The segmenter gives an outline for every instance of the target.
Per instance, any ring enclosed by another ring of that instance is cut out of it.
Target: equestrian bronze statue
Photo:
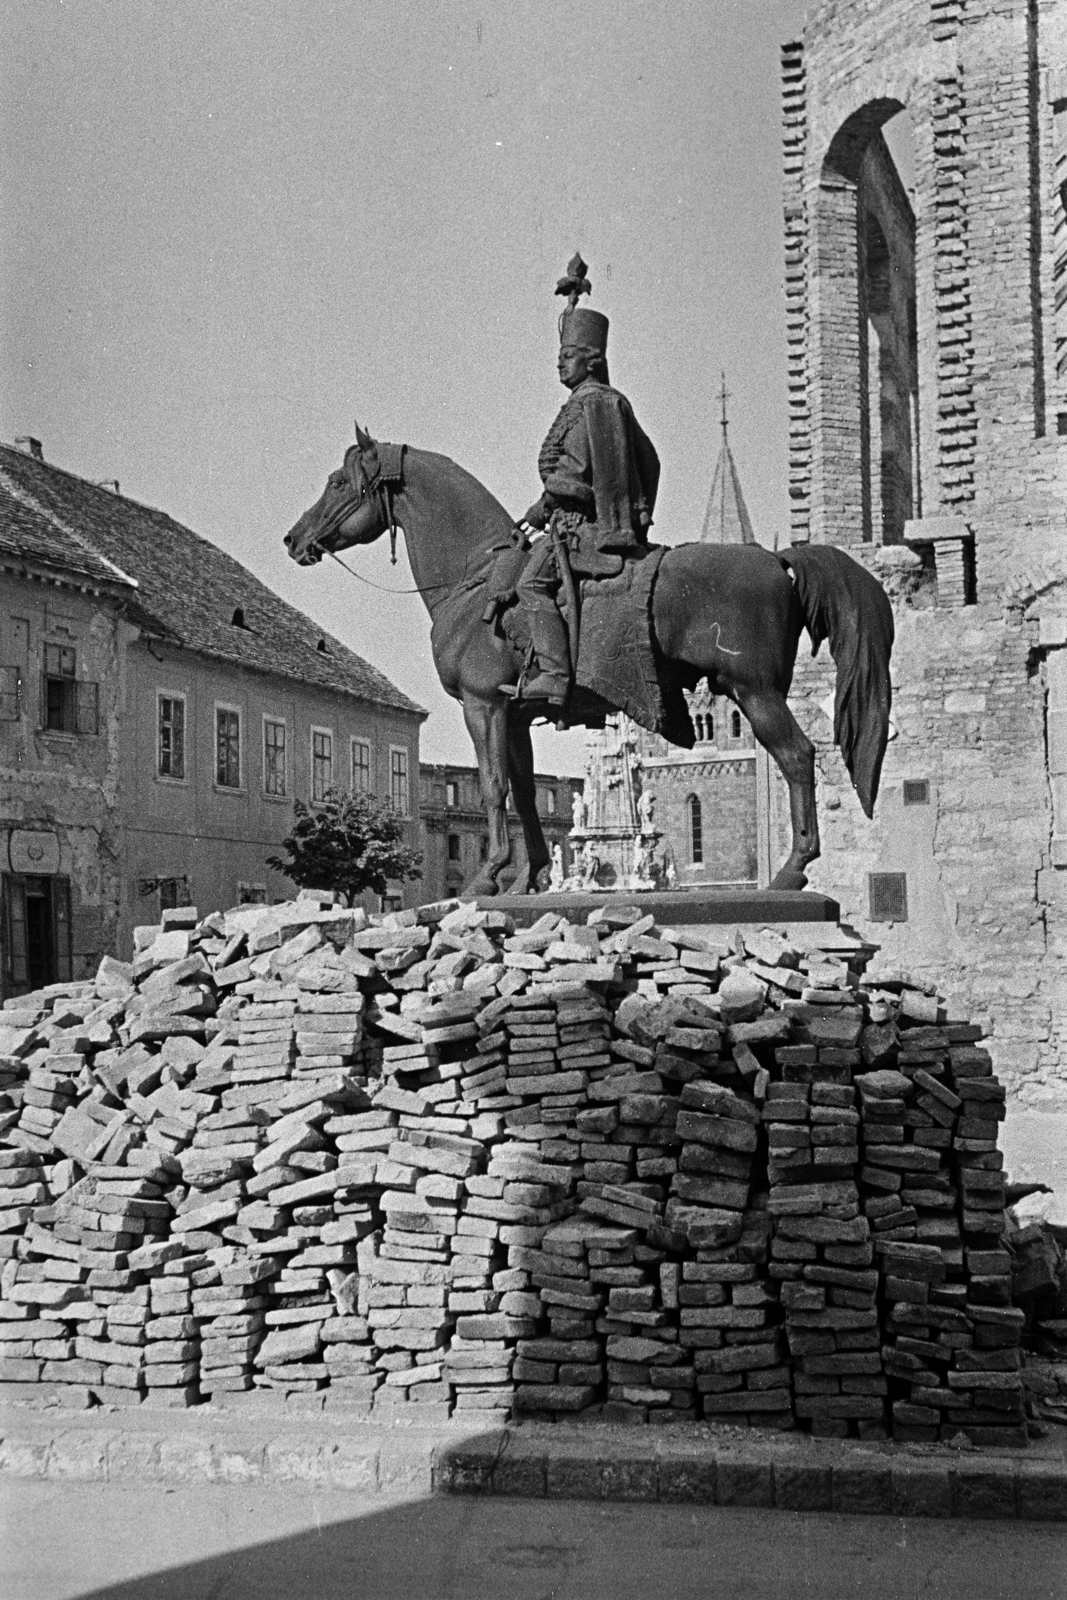
[[[806,886],[805,868],[820,855],[815,792],[815,750],[786,705],[801,634],[806,627],[815,652],[826,639],[837,669],[834,735],[865,813],[871,817],[888,736],[893,615],[886,593],[862,565],[832,545],[797,545],[776,553],[755,545],[652,545],[648,540],[659,475],[658,458],[625,397],[607,383],[607,319],[575,302],[589,288],[578,256],[556,291],[569,295],[561,323],[560,377],[571,392],[540,452],[543,493],[519,525],[472,475],[445,457],[408,446],[380,443],[361,430],[320,497],[285,536],[290,556],[302,565],[402,528],[414,581],[432,616],[431,645],[441,684],[460,703],[476,750],[490,833],[490,854],[464,893],[491,896],[512,856],[505,812],[509,790],[522,827],[525,851],[511,892],[535,892],[551,860],[536,811],[531,721],[549,715],[561,726],[602,726],[605,715],[619,710],[681,748],[696,743],[684,696],[707,677],[710,692],[733,700],[783,774],[790,793],[792,851],[769,887],[787,891]]]

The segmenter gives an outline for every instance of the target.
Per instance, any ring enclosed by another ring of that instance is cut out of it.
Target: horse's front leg
[[[508,769],[507,704],[501,700],[489,700],[466,694],[462,698],[464,718],[476,752],[490,838],[489,856],[479,871],[462,891],[464,895],[489,896],[499,892],[498,876],[511,860],[511,847],[508,833],[506,808],[509,779]]]
[[[550,865],[551,859],[537,811],[533,750],[529,725],[512,710],[507,726],[509,769],[511,795],[523,829],[526,860],[519,870],[511,891],[520,894],[537,892],[539,874]]]

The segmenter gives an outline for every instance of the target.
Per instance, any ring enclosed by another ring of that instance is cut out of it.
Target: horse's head
[[[401,447],[379,445],[356,425],[356,442],[346,452],[341,466],[329,475],[323,494],[299,519],[285,536],[284,542],[291,557],[302,566],[318,562],[324,553],[375,541],[392,523],[390,488],[399,485]]]

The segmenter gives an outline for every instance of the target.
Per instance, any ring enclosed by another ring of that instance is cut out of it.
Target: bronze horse
[[[664,666],[684,688],[693,689],[706,675],[711,693],[725,695],[738,706],[788,782],[791,809],[792,851],[770,888],[795,891],[806,886],[805,867],[820,855],[815,789],[815,751],[786,704],[802,630],[807,627],[815,651],[826,638],[837,668],[834,733],[865,813],[871,816],[888,736],[893,616],[886,594],[864,567],[831,545],[799,545],[775,554],[760,546],[695,544],[667,548],[651,599],[654,641]],[[460,703],[476,750],[490,833],[490,855],[464,893],[492,896],[512,856],[505,811],[509,789],[523,829],[526,855],[511,892],[534,892],[550,858],[537,813],[529,709],[500,692],[519,681],[523,654],[484,618],[496,552],[515,527],[506,510],[473,476],[444,456],[409,447],[381,445],[357,428],[357,440],[319,498],[284,538],[291,557],[303,566],[351,545],[368,544],[398,525],[405,535],[412,574],[432,618],[431,646],[442,687]]]

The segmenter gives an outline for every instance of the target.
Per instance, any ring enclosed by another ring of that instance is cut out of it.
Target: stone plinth
[[[508,912],[519,927],[528,927],[548,911],[565,916],[573,923],[584,923],[591,912],[603,907],[638,906],[642,913],[651,913],[659,926],[719,926],[814,923],[838,923],[839,904],[826,895],[810,891],[732,890],[711,889],[690,891],[616,892],[591,891],[547,893],[527,896],[504,895],[478,900],[479,907]]]

